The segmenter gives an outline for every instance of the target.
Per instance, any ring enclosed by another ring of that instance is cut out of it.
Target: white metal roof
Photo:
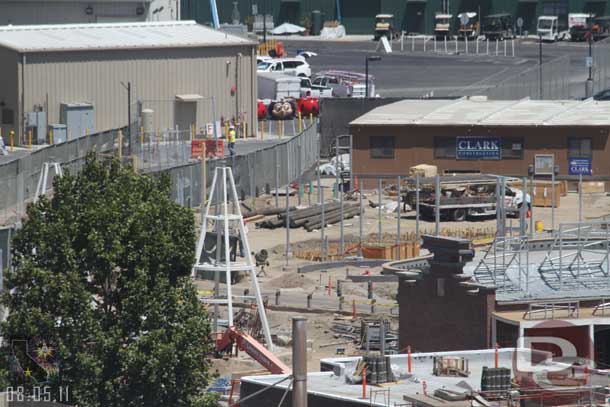
[[[610,126],[610,102],[589,100],[583,101],[572,100],[554,101],[547,101],[526,99],[514,101],[492,101],[473,97],[454,100],[404,100],[377,108],[351,122],[350,125],[414,125],[437,126],[455,125],[462,126]]]
[[[197,24],[193,21],[167,21],[165,22],[145,22],[94,24],[0,26],[0,46],[22,52],[69,51],[119,49],[156,48],[179,48],[245,45],[254,44],[253,42],[241,37],[231,35]]]

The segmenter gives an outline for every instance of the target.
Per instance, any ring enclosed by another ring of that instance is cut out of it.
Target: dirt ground
[[[268,249],[270,266],[266,268],[267,276],[258,277],[262,291],[282,289],[282,295],[292,293],[322,295],[327,291],[327,283],[329,276],[334,280],[345,277],[346,268],[331,269],[324,273],[297,274],[297,267],[310,262],[294,257],[285,258],[287,236],[284,228],[272,230],[256,228],[254,224],[248,224],[248,238],[252,252]],[[325,314],[304,314],[308,319],[308,339],[314,344],[308,360],[310,370],[319,371],[319,360],[324,357],[335,356],[337,346],[346,346],[346,354],[358,354],[353,342],[342,345],[320,346],[341,342],[330,329],[335,316],[330,311]],[[459,236],[490,235],[495,234],[496,218],[483,220],[460,222],[441,222],[441,232]],[[597,219],[610,214],[610,197],[605,194],[583,195],[582,215],[584,221]],[[369,200],[377,203],[377,191],[365,191],[364,203],[366,210],[363,219],[363,236],[376,242],[379,229],[379,211],[369,206]],[[214,367],[222,375],[243,371],[260,370],[261,366],[243,353],[236,359],[214,360]],[[578,196],[575,192],[561,198],[559,207],[555,209],[555,229],[561,223],[578,221]],[[321,231],[308,232],[303,228],[290,230],[291,253],[300,249],[321,247]],[[296,313],[266,310],[272,332],[290,336],[290,318]],[[381,229],[385,239],[395,239],[397,228],[397,214],[381,210]],[[375,297],[388,302],[394,301],[397,287],[395,283],[374,284]],[[357,243],[360,219],[356,217],[345,221],[344,225],[345,241]],[[533,212],[533,221],[542,221],[546,230],[552,227],[552,209],[534,207]],[[415,230],[415,212],[401,213],[400,226],[401,234],[413,234]],[[344,295],[367,300],[367,285],[350,283],[343,288]],[[275,196],[266,196],[247,203],[258,208],[275,205]],[[325,236],[330,242],[338,241],[340,234],[339,225],[330,225],[324,230]],[[278,347],[275,352],[285,363],[290,363],[290,347]],[[433,233],[435,226],[433,221],[420,220],[420,233]],[[300,203],[304,207],[317,201],[317,196],[306,193]],[[236,291],[250,287],[250,279],[245,279],[233,286]],[[331,180],[325,180],[325,197],[332,197]],[[199,281],[198,285],[203,289],[211,289],[212,283],[208,281]],[[360,274],[366,270],[352,267],[346,272]],[[396,201],[396,197],[382,195],[382,202]],[[298,196],[290,196],[290,205],[299,205]],[[285,204],[285,196],[279,196],[279,203],[282,208]],[[380,268],[368,270],[373,274],[379,273]],[[518,227],[518,220],[514,220],[514,226]],[[398,321],[392,317],[394,326]]]

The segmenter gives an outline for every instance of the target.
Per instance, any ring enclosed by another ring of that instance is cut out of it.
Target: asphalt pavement
[[[444,43],[437,42],[437,52],[433,52],[433,41],[428,41],[426,52],[423,52],[423,39],[416,40],[416,51],[412,52],[410,39],[404,42],[404,51],[400,51],[400,43],[395,41],[392,54],[381,53],[381,61],[369,63],[369,73],[375,76],[376,93],[383,97],[458,96],[461,89],[478,84],[485,86],[495,83],[536,66],[539,60],[539,44],[535,38],[515,39],[515,56],[504,56],[504,44],[499,42],[497,57],[494,42],[490,43],[489,55],[475,55],[475,43],[469,43],[469,53],[465,55],[465,45],[462,40],[458,43],[459,53],[455,54],[454,42],[448,42],[448,52],[444,53]],[[294,55],[297,50],[307,50],[316,52],[319,56],[308,59],[314,73],[330,69],[337,69],[364,73],[366,56],[376,54],[377,43],[372,41],[338,41],[285,39],[284,44],[289,55]],[[588,54],[588,47],[586,43],[559,42],[555,43],[542,43],[542,63],[568,55],[570,60],[570,97],[577,98],[584,96],[584,84],[588,71],[585,65],[585,59]],[[482,42],[478,53],[483,54],[487,52],[486,44]],[[507,42],[507,54],[512,55],[512,44]]]

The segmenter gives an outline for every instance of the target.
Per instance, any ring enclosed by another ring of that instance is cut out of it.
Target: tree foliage
[[[69,403],[87,406],[202,406],[214,404],[203,392],[209,378],[206,356],[211,342],[209,322],[189,276],[195,256],[195,234],[193,213],[171,201],[169,177],[154,178],[135,175],[130,168],[123,167],[115,160],[103,162],[90,153],[81,171],[76,175],[68,173],[54,182],[54,195],[50,200],[45,197],[28,207],[26,219],[13,241],[13,271],[7,273],[3,303],[9,311],[9,318],[1,327],[7,341],[46,337],[58,352],[59,373],[52,385],[56,396],[60,386],[69,388]],[[19,382],[19,375],[10,374],[10,380]],[[0,378],[7,373],[0,365]]]

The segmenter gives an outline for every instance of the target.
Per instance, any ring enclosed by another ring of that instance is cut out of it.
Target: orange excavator
[[[269,350],[253,337],[247,333],[239,331],[234,327],[229,327],[225,333],[220,338],[216,340],[216,351],[220,353],[231,351],[233,343],[237,344],[238,349],[245,352],[267,369],[273,374],[291,374],[292,370],[287,366]]]

